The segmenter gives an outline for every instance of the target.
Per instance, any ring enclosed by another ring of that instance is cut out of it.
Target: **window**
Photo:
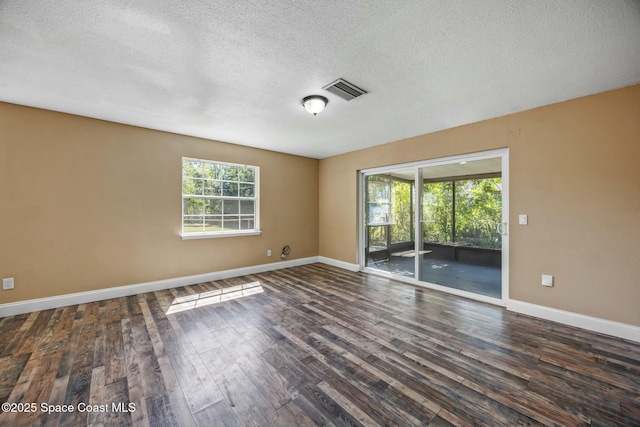
[[[252,166],[224,163],[188,158],[183,158],[182,163],[182,238],[197,237],[211,237],[248,234],[260,234],[258,204],[259,186],[259,167]]]
[[[375,181],[375,176],[373,177],[368,177],[367,184],[367,210],[368,214],[367,223],[369,224],[390,223],[390,187],[388,181]]]
[[[425,242],[436,243],[457,243],[472,247],[491,249],[500,249],[502,245],[502,235],[496,231],[496,226],[501,222],[502,214],[502,178],[491,174],[486,177],[479,177],[471,179],[453,179],[444,181],[426,182],[423,187],[423,238]]]
[[[413,181],[392,175],[371,175],[364,178],[366,188],[365,223],[368,227],[367,231],[370,244],[377,247],[387,240],[385,233],[389,233],[389,244],[403,243],[413,241],[413,192],[414,188]]]

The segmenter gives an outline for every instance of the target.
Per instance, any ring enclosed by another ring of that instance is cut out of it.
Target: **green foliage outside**
[[[411,202],[412,185],[406,182],[394,180],[383,176],[369,176],[367,187],[368,191],[367,198],[367,223],[374,223],[391,222],[391,242],[396,243],[412,241],[413,220],[411,214],[412,209]],[[382,246],[386,245],[385,228],[381,227],[370,227],[370,246]]]
[[[425,242],[445,243],[456,242],[462,242],[470,246],[495,249],[501,248],[501,236],[496,230],[497,224],[501,222],[502,210],[501,178],[489,178],[487,179],[459,180],[455,182],[455,236],[453,232],[453,192],[454,185],[452,181],[430,183],[424,184],[423,205],[423,238]]]
[[[502,205],[501,178],[456,181],[456,241],[465,242],[471,246],[496,249],[501,249],[501,236],[496,230],[497,225],[502,221]]]
[[[391,228],[391,243],[396,243],[413,241],[413,216],[411,215],[412,209],[412,185],[408,183],[399,181],[392,181],[391,186],[391,193],[393,202],[391,206],[391,213],[394,224]]]
[[[226,230],[242,230],[254,228],[255,210],[255,168],[222,164],[189,159],[184,159],[183,164],[183,232],[206,232]]]
[[[425,242],[443,243],[462,242],[473,247],[501,249],[501,235],[495,231],[497,224],[501,222],[502,197],[501,190],[501,178],[489,178],[486,179],[460,180],[455,182],[455,237],[453,231],[453,209],[454,185],[452,181],[425,183],[423,187],[422,223],[423,227],[423,238]],[[391,243],[413,242],[412,192],[414,187],[409,183],[382,176],[369,176],[367,188],[367,213],[368,223],[384,222],[379,218],[388,218],[388,222],[392,222],[391,231]],[[370,235],[370,246],[386,246],[385,227],[371,227],[369,231]]]
[[[423,241],[428,242],[448,243],[452,241],[452,229],[453,223],[452,219],[453,199],[453,185],[451,181],[445,182],[426,183],[423,187]]]

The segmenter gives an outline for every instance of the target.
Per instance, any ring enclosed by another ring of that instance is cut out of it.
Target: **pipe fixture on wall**
[[[289,245],[285,245],[282,250],[281,257],[281,259],[286,259],[290,253],[291,251],[290,247]]]

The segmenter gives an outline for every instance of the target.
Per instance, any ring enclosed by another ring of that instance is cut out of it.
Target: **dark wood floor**
[[[262,274],[21,315],[0,319],[0,402],[17,403],[0,416],[0,426],[40,425],[49,426],[113,425],[185,426],[428,425],[640,425],[640,345],[507,312],[500,308],[367,275],[316,264]],[[49,405],[73,404],[72,412],[44,414]]]

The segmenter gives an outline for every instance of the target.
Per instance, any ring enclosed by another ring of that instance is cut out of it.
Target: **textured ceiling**
[[[0,100],[9,102],[200,137],[319,158],[537,107],[640,82],[640,0],[546,0],[526,1],[500,0],[340,0],[216,1],[194,0],[82,1],[0,0]],[[341,76],[370,93],[349,103],[320,89]],[[330,100],[326,110],[314,118],[301,107],[300,99],[309,94],[322,94]]]

